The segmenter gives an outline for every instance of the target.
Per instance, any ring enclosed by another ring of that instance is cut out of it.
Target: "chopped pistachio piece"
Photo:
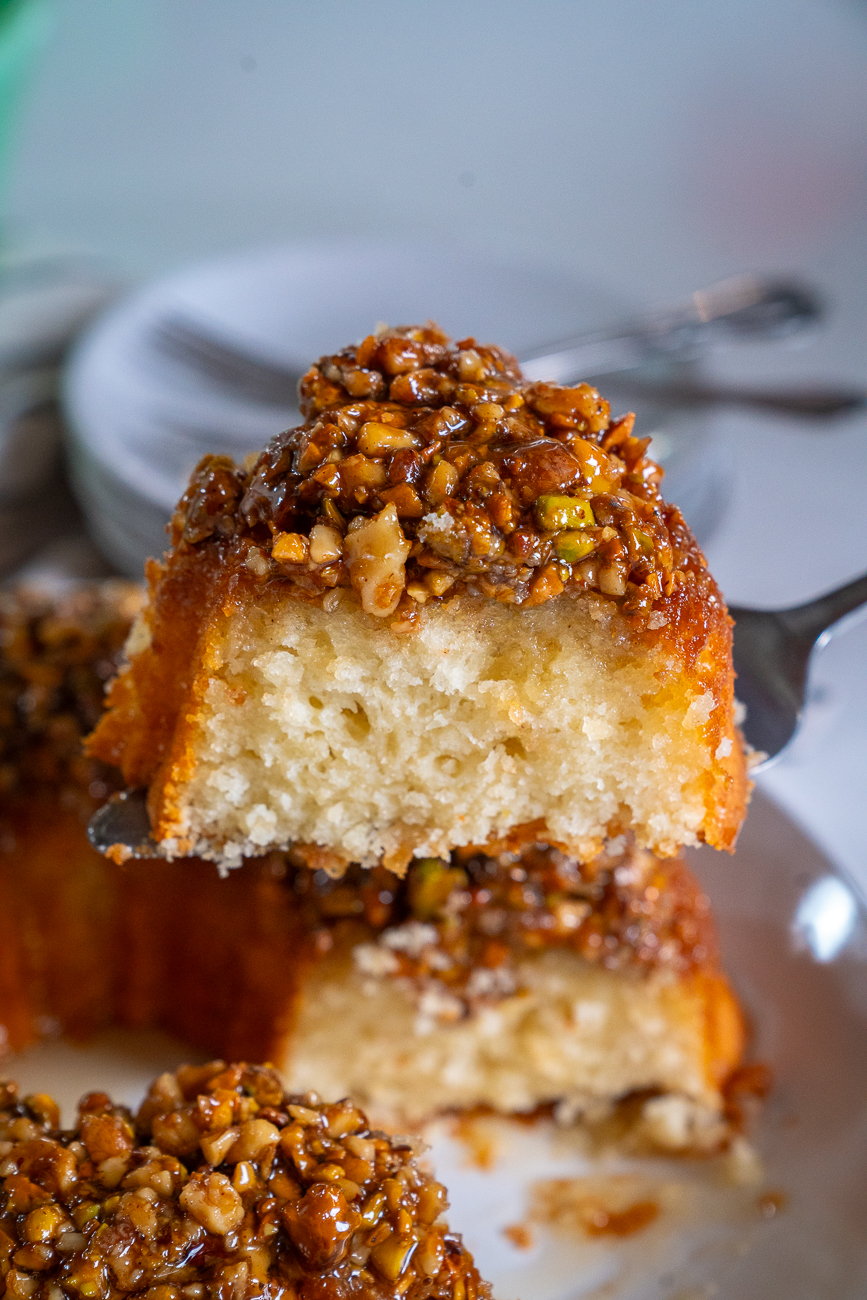
[[[554,548],[558,558],[566,563],[573,564],[584,558],[594,550],[597,544],[595,539],[585,533],[570,531],[558,534],[554,540]]]
[[[452,891],[465,887],[468,875],[461,869],[448,866],[443,860],[434,858],[418,859],[412,865],[409,884],[410,902],[414,918],[424,921],[434,920],[441,914]]]
[[[542,495],[537,500],[535,506],[537,520],[541,528],[547,531],[554,531],[562,529],[580,529],[594,526],[596,521],[591,507],[588,501],[561,495]]]

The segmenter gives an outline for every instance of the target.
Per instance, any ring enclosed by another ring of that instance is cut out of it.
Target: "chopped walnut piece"
[[[242,1200],[226,1176],[218,1172],[203,1171],[190,1179],[181,1192],[178,1202],[209,1232],[219,1235],[224,1235],[241,1224],[244,1217],[244,1206]]]
[[[342,551],[342,536],[338,530],[323,524],[317,524],[311,531],[309,542],[309,552],[310,560],[315,564],[326,564],[340,559]]]
[[[345,538],[345,554],[352,586],[359,593],[364,611],[381,618],[390,615],[396,608],[406,581],[405,563],[409,555],[411,547],[402,530],[395,506],[389,503],[374,519],[357,519]]]

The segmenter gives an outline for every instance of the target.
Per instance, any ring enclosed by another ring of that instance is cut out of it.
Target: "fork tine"
[[[162,355],[206,377],[236,395],[240,393],[259,403],[290,408],[297,408],[297,386],[302,374],[298,372],[258,358],[215,337],[198,325],[177,316],[163,318],[151,331],[151,343]]]

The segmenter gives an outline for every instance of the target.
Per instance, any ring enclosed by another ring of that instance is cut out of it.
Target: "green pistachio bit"
[[[572,565],[584,558],[595,549],[596,541],[584,533],[571,531],[558,534],[554,540],[554,548],[559,560]]]
[[[421,920],[434,920],[441,914],[452,891],[463,888],[467,882],[466,873],[459,868],[449,867],[442,859],[429,858],[416,860],[412,865],[410,873],[409,886],[410,903],[414,917]]]
[[[541,528],[546,531],[554,531],[562,529],[577,529],[595,526],[595,520],[592,509],[588,501],[561,495],[542,495],[537,500],[535,506],[537,520]]]
[[[654,550],[654,541],[652,537],[644,531],[636,529],[635,533],[638,544],[640,548],[645,555],[652,555]]]

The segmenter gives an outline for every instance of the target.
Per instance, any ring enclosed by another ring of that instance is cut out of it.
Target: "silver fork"
[[[220,337],[207,327],[181,315],[163,317],[153,328],[150,334],[151,345],[164,356],[216,384],[233,395],[268,405],[293,408],[297,406],[298,384],[304,372],[274,363],[255,355]]]
[[[808,674],[816,654],[851,616],[867,609],[867,574],[840,588],[803,605],[779,611],[756,610],[734,607],[729,610],[735,620],[734,653],[738,697],[747,708],[742,728],[747,743],[764,757],[752,770],[758,771],[780,756],[797,731],[808,697]],[[133,790],[115,795],[93,816],[87,829],[90,842],[101,854],[122,843],[133,858],[162,857],[161,847],[151,838],[145,791]]]
[[[592,375],[621,375],[654,361],[687,361],[727,338],[766,340],[787,337],[821,320],[825,308],[813,290],[796,282],[742,276],[698,292],[678,307],[657,311],[610,330],[595,331],[522,354],[522,366],[527,379],[566,383]],[[149,336],[155,351],[239,398],[290,409],[297,405],[297,388],[302,372],[265,359],[227,341],[206,326],[181,315],[162,318]],[[867,402],[865,390],[848,386],[814,386],[804,389],[761,389],[687,381],[651,384],[621,377],[617,386],[626,398],[645,396],[677,406],[701,407],[727,405],[819,421],[861,409]]]
[[[867,612],[867,574],[810,602],[778,611],[730,607],[729,611],[735,621],[734,638],[734,665],[737,676],[736,695],[747,710],[742,729],[748,744],[765,756],[755,770],[759,770],[780,756],[798,730],[808,698],[808,680],[812,665],[819,652],[840,629],[841,625]]]

